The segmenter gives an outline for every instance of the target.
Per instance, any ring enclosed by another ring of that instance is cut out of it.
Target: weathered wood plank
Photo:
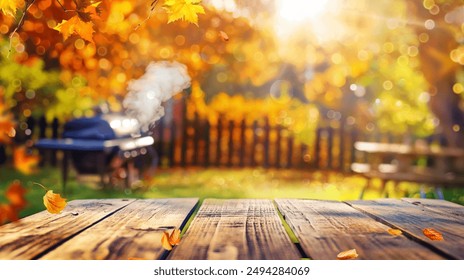
[[[408,202],[418,206],[427,208],[428,210],[437,211],[445,213],[454,215],[462,219],[464,218],[464,206],[444,200],[438,199],[429,199],[407,198],[403,198],[401,199]]]
[[[33,259],[38,257],[45,252],[58,245],[75,235],[84,229],[96,223],[134,201],[133,199],[100,199],[98,200],[80,200],[70,201],[61,214],[51,214],[46,211],[43,211],[20,220],[0,227],[0,259]]]
[[[178,198],[174,199],[149,199],[137,200],[126,207],[58,247],[54,250],[42,257],[42,259],[69,259],[80,260],[85,259],[89,260],[116,259],[159,259],[165,252],[161,244],[162,233],[165,231],[171,232],[173,228],[181,228],[186,221],[198,202],[198,198]]]
[[[441,256],[402,235],[398,236],[393,236],[388,233],[389,227],[374,220],[344,203],[336,201],[326,201],[291,199],[277,199],[276,203],[283,216],[296,235],[304,252],[311,258],[327,260],[336,259],[337,254],[345,250],[356,249],[360,259],[442,259]]]
[[[369,214],[376,219],[384,223],[400,229],[407,235],[418,240],[449,258],[464,259],[464,220],[453,215],[431,211],[424,207],[403,201],[394,199],[381,199],[373,201],[348,201],[348,203],[355,208]],[[432,241],[423,234],[423,228],[432,228],[443,234],[444,241]]]
[[[264,259],[268,260],[275,259],[300,259],[301,257],[296,247],[287,235],[273,203],[269,200],[239,199],[230,200],[206,199],[183,238],[181,242],[167,258],[172,259],[192,260],[199,259]]]

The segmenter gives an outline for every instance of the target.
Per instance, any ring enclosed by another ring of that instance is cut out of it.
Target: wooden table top
[[[0,259],[88,259],[92,260],[111,259],[179,259],[183,260],[216,259],[256,259],[260,260],[311,259],[334,260],[341,251],[356,249],[360,259],[464,259],[464,206],[441,200],[415,199],[390,199],[346,201],[345,202],[295,199],[206,199],[200,206],[197,198],[174,198],[170,199],[116,199],[76,200],[69,202],[63,213],[55,215],[44,211],[0,227]],[[162,233],[180,227],[184,232],[180,244],[171,251],[163,250],[161,242]],[[432,228],[443,234],[443,241],[432,240],[423,234],[424,228]],[[395,236],[388,232],[389,228],[400,229],[403,234]]]

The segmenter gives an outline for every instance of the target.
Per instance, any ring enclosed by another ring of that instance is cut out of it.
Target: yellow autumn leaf
[[[161,239],[162,246],[164,249],[169,251],[172,250],[172,246],[169,241],[169,236],[168,232],[164,232]]]
[[[55,194],[54,195],[53,190],[48,190],[44,196],[43,199],[44,204],[48,211],[49,212],[53,214],[59,214],[66,207],[67,203],[65,198],[62,198],[60,194]]]
[[[198,26],[198,14],[204,14],[205,12],[203,6],[200,6],[201,0],[166,0],[164,4],[164,8],[168,14],[168,23],[176,21],[180,19],[190,22]]]
[[[178,229],[174,229],[170,235],[169,238],[169,243],[173,246],[178,245],[180,242],[180,230]]]
[[[402,231],[398,229],[396,229],[390,228],[389,230],[388,228],[388,233],[394,236],[398,236],[402,234]]]
[[[179,244],[180,242],[180,233],[181,233],[179,229],[173,229],[173,230],[170,235],[168,232],[164,232],[161,240],[162,246],[164,249],[168,250],[172,250],[172,247]]]
[[[343,260],[356,259],[358,256],[356,249],[353,249],[349,250],[341,252],[337,255],[337,259],[339,260]]]
[[[93,42],[93,35],[94,31],[92,22],[85,22],[81,20],[77,15],[68,20],[64,20],[59,24],[52,29],[59,31],[63,35],[63,39],[66,40],[72,35],[75,34],[79,36],[85,40],[89,42]]]
[[[16,14],[18,8],[22,7],[24,4],[24,0],[0,0],[0,10],[1,10],[3,14],[13,16]]]

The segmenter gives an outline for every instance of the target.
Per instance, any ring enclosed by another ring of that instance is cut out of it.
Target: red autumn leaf
[[[432,228],[427,228],[423,229],[423,234],[430,239],[435,241],[439,241],[444,240],[442,234],[436,230]]]
[[[10,201],[10,205],[16,209],[23,209],[27,204],[25,197],[26,190],[24,189],[19,181],[14,181],[14,182],[10,184],[5,194],[7,199]]]
[[[12,222],[16,221],[19,219],[18,214],[18,210],[13,207],[12,205],[0,204],[0,225],[5,223],[9,221]]]

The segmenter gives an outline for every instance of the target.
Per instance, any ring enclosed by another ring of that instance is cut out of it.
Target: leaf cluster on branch
[[[75,0],[69,1],[55,0],[58,5],[62,8],[63,13],[73,15],[67,19],[63,19],[61,23],[57,24],[53,29],[58,31],[63,35],[63,39],[66,40],[72,35],[76,35],[89,42],[93,42],[94,24],[94,20],[101,15],[102,9],[100,5],[103,1],[85,0]],[[198,25],[198,14],[204,14],[205,12],[200,0],[164,0],[163,8],[168,15],[168,23],[179,20],[183,20]],[[0,0],[0,11],[5,15],[15,17],[19,12],[21,15],[14,30],[10,33],[10,37],[17,33],[22,27],[27,19],[29,9],[37,0]],[[148,15],[144,22],[151,18],[151,16],[160,0],[153,0],[148,7]],[[140,27],[141,23],[135,28]]]

